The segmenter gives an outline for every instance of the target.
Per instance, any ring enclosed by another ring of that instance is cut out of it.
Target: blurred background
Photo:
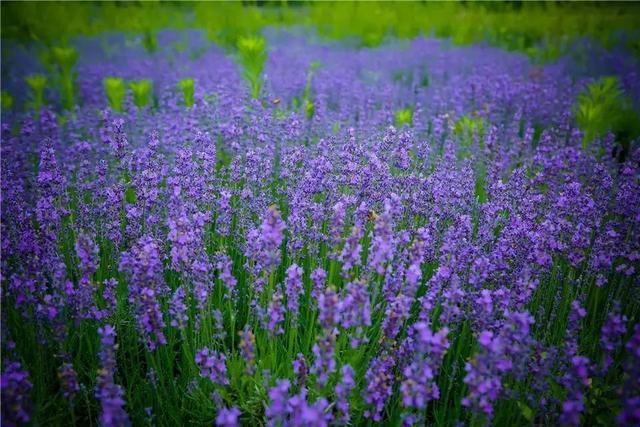
[[[2,38],[47,43],[59,43],[80,35],[93,35],[113,31],[123,32],[133,37],[143,35],[141,41],[149,51],[157,47],[157,33],[164,29],[203,29],[210,40],[227,47],[235,46],[238,37],[258,33],[266,27],[298,27],[324,38],[350,40],[364,47],[374,47],[392,38],[413,38],[419,35],[447,38],[457,45],[484,42],[512,51],[520,51],[537,60],[548,61],[558,57],[570,49],[576,39],[588,37],[606,47],[623,46],[639,55],[640,4],[635,2],[400,2],[289,2],[285,1],[243,2],[6,2],[2,3]]]

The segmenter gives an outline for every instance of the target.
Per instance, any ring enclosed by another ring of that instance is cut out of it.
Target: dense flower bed
[[[622,91],[637,108],[640,91],[636,60],[621,53],[604,54],[589,48],[582,59],[567,57],[547,66],[532,65],[527,57],[484,46],[456,47],[431,39],[387,43],[375,49],[354,49],[343,43],[322,43],[288,32],[269,30],[267,40],[248,41],[236,56],[203,42],[198,33],[162,33],[154,54],[118,36],[77,39],[77,53],[57,51],[48,69],[37,63],[34,45],[11,45],[4,85],[16,101],[2,115],[2,424],[201,425],[444,425],[603,424],[640,424],[640,282],[640,153],[636,140],[605,132],[587,139],[574,120],[578,96],[601,75],[615,75]],[[37,79],[25,84],[24,77],[37,71],[48,77],[39,93]]]

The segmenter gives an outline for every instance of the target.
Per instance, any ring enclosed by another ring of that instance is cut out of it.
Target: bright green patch
[[[9,92],[3,90],[0,92],[1,94],[1,101],[0,106],[1,104],[2,109],[10,109],[12,108],[14,104],[14,100],[12,96]]]
[[[191,108],[194,104],[194,100],[195,84],[193,78],[186,78],[178,82],[178,87],[182,92],[184,105]]]
[[[63,108],[67,109],[71,109],[75,103],[76,83],[76,75],[74,68],[79,56],[78,51],[72,47],[63,46],[61,47],[53,47],[51,51],[51,58],[56,67],[57,75],[57,83],[60,89],[61,101]]]
[[[617,77],[603,77],[587,86],[579,96],[575,108],[575,115],[578,125],[584,134],[583,145],[585,150],[594,139],[603,137],[607,132],[611,131],[616,135],[616,139],[624,146],[640,134],[640,118],[637,112],[633,110],[630,101],[624,92]]]
[[[256,36],[250,36],[246,37],[241,37],[238,41],[237,45],[239,61],[243,68],[242,75],[249,84],[251,96],[257,99],[260,95],[262,89],[263,81],[262,75],[267,58],[266,40],[262,37]]]
[[[413,117],[414,111],[412,107],[407,108],[396,111],[394,115],[394,119],[396,127],[400,128],[405,125],[412,126],[413,124]]]
[[[103,85],[106,96],[110,107],[113,111],[122,112],[124,100],[126,96],[126,84],[122,78],[112,77],[106,77],[103,81]]]
[[[153,90],[153,85],[152,81],[147,79],[142,79],[144,80],[133,81],[129,83],[129,85],[132,91],[134,104],[139,108],[142,108],[146,106],[151,102]]]
[[[44,92],[47,85],[48,81],[47,77],[41,74],[34,74],[26,77],[25,80],[30,89],[30,97],[31,99],[30,104],[32,108],[36,111],[40,111],[45,104]]]

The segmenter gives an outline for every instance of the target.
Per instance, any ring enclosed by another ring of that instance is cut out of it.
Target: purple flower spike
[[[30,407],[29,393],[33,387],[29,379],[29,372],[22,370],[20,362],[9,362],[1,375],[0,388],[2,392],[2,425],[16,426],[28,423],[30,419],[29,411]]]
[[[223,353],[213,351],[205,347],[197,352],[195,356],[195,361],[200,370],[200,377],[210,379],[214,384],[223,385],[228,385],[229,381],[227,376],[226,357]]]
[[[224,408],[220,409],[216,418],[216,426],[221,427],[236,427],[240,426],[239,419],[241,412],[237,407],[232,407],[230,408]]]

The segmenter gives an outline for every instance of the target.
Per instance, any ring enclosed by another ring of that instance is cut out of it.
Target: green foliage
[[[274,23],[274,16],[265,8],[260,8],[249,5],[244,5],[238,2],[221,2],[214,4],[205,2],[195,3],[194,10],[195,17],[194,22],[197,27],[205,30],[210,40],[231,49],[237,47],[240,38],[247,35],[259,33],[262,28],[270,23]]]
[[[305,117],[310,120],[313,116],[315,112],[315,106],[313,101],[311,100],[306,100],[305,103]]]
[[[78,35],[94,35],[109,31],[119,31],[135,34],[142,34],[146,31],[155,31],[169,27],[176,28],[184,28],[186,20],[191,8],[188,4],[152,2],[8,2],[2,2],[2,37],[48,42],[66,41]]]
[[[307,79],[303,94],[303,102],[305,115],[307,119],[311,119],[315,112],[315,106],[312,95],[312,81],[316,70],[320,68],[321,64],[319,61],[314,61],[309,65],[309,70],[307,74]]]
[[[183,101],[185,106],[190,107],[194,106],[194,100],[195,84],[193,78],[186,78],[179,81],[178,84],[178,88],[182,91],[183,95]]]
[[[48,82],[47,76],[40,74],[34,74],[26,77],[25,80],[30,89],[31,107],[36,111],[40,111],[45,104],[44,92]]]
[[[76,63],[78,58],[78,53],[76,49],[72,47],[64,46],[59,46],[57,47],[53,47],[51,51],[53,60],[58,67],[61,73],[67,74],[71,73],[73,67]]]
[[[364,46],[375,46],[387,37],[412,38],[420,34],[449,38],[456,44],[462,45],[485,41],[505,49],[525,52],[538,46],[570,46],[566,41],[587,35],[597,39],[604,43],[615,30],[638,30],[637,5],[617,5],[610,7],[593,4],[580,4],[578,13],[575,6],[552,2],[514,4],[502,3],[424,2],[372,2],[364,4],[353,2],[321,2],[309,8],[310,21],[316,25],[320,33],[331,38],[359,38]]]
[[[65,2],[2,2],[2,37],[44,41],[48,43],[62,41],[78,35],[93,35],[108,31],[118,31],[142,35],[144,48],[153,53],[157,48],[156,31],[166,28],[198,28],[206,31],[210,39],[226,47],[236,47],[240,38],[259,33],[265,27],[296,25],[315,27],[320,34],[328,38],[357,40],[365,47],[377,46],[389,37],[412,38],[422,34],[451,39],[456,44],[467,44],[485,41],[505,49],[521,51],[540,61],[552,60],[570,47],[576,38],[587,36],[596,39],[606,46],[611,46],[612,34],[619,32],[633,32],[639,29],[639,4],[627,3],[602,4],[598,3],[571,4],[551,2],[496,3],[490,2],[369,2],[365,3],[345,1],[284,4],[264,4],[258,7],[250,2]],[[629,48],[637,47],[637,38],[633,38]]]
[[[129,84],[133,94],[133,99],[134,103],[138,108],[142,108],[150,104],[152,98],[153,92],[153,84],[151,80],[145,79],[141,79],[143,80],[131,81]]]
[[[517,404],[523,416],[528,422],[532,422],[534,417],[534,413],[532,409],[525,403],[522,401],[518,401]]]
[[[483,134],[485,126],[485,120],[481,117],[472,117],[465,115],[455,123],[454,128],[454,133],[459,136],[466,137],[470,137],[474,133]]]
[[[616,116],[619,112],[621,107],[623,97],[623,93],[617,77],[604,77],[589,85],[578,97],[578,104],[576,110],[576,119],[579,125],[584,132],[585,141],[588,142],[599,136],[603,136],[613,125],[612,116]]]
[[[637,112],[632,108],[630,100],[626,97],[617,77],[610,76],[602,78],[588,85],[579,96],[575,108],[575,115],[578,125],[584,134],[583,148],[587,148],[594,139],[602,137],[609,131],[614,133],[618,142],[626,147],[632,139],[640,135],[640,118]]]
[[[4,90],[0,91],[1,96],[1,100],[0,104],[3,110],[4,109],[10,109],[12,108],[14,104],[14,100],[12,95],[8,92]]]
[[[413,108],[409,107],[409,108],[402,109],[395,112],[394,117],[395,124],[398,128],[402,127],[406,125],[412,126],[413,122],[413,112],[414,114]]]
[[[420,86],[424,88],[425,88],[429,87],[430,83],[430,78],[428,72],[425,70],[424,69],[420,82]]]
[[[454,135],[459,138],[458,151],[457,156],[462,159],[471,156],[471,149],[476,139],[481,148],[483,148],[485,128],[486,128],[485,119],[479,116],[470,116],[464,115],[454,125]],[[476,193],[481,199],[484,197],[483,188],[483,175],[478,173],[476,184]]]
[[[52,48],[50,58],[54,65],[56,72],[56,78],[60,91],[62,107],[66,109],[71,109],[74,104],[76,88],[76,75],[74,67],[78,59],[78,52],[74,47],[59,46]]]
[[[263,37],[257,36],[248,36],[239,38],[237,46],[239,61],[243,68],[243,76],[249,84],[251,95],[254,98],[258,98],[262,89],[263,81],[262,75],[267,57],[266,41]]]
[[[126,96],[126,86],[124,81],[122,78],[112,77],[106,77],[103,81],[103,85],[106,96],[110,107],[113,111],[122,112],[124,100]]]
[[[150,30],[146,30],[143,34],[142,43],[145,48],[147,52],[152,53],[156,51],[158,47],[157,36],[156,32]]]

